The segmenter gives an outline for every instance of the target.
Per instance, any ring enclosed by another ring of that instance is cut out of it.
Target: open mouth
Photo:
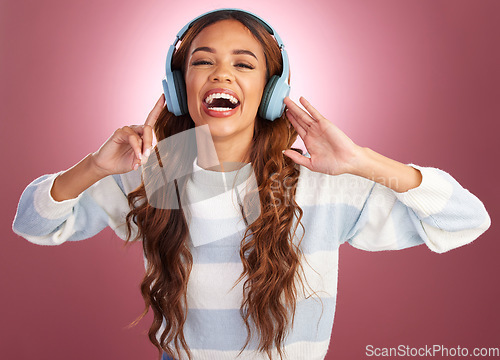
[[[207,96],[204,98],[203,103],[207,111],[211,113],[216,112],[222,115],[227,116],[233,114],[235,109],[240,106],[240,101],[235,95],[231,94],[227,90],[223,89],[216,89],[209,92]]]

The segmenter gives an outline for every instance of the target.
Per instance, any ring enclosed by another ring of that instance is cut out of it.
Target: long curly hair
[[[299,174],[299,166],[282,154],[282,150],[291,148],[297,137],[297,133],[284,112],[281,117],[271,122],[257,116],[254,127],[253,140],[247,154],[255,174],[261,210],[257,219],[247,227],[240,245],[240,254],[243,270],[235,285],[244,279],[243,296],[240,312],[246,326],[248,335],[240,354],[247,346],[251,338],[251,320],[260,337],[258,351],[265,352],[271,360],[274,347],[283,359],[285,338],[293,324],[299,283],[303,285],[302,253],[300,249],[302,238],[294,240],[296,231],[301,222],[303,212],[294,200]],[[143,178],[141,185],[127,196],[131,211],[126,215],[127,234],[126,245],[130,240],[133,228],[132,221],[137,227],[137,236],[131,241],[142,240],[146,266],[146,271],[140,287],[145,304],[144,312],[130,325],[134,325],[146,315],[150,306],[154,314],[154,319],[148,333],[150,341],[157,347],[161,355],[163,351],[173,357],[180,357],[180,346],[192,358],[183,333],[188,308],[186,291],[193,261],[188,242],[189,234],[188,222],[182,206],[178,209],[164,209],[152,206],[148,201]],[[173,69],[180,69],[185,74],[185,63],[192,41],[204,28],[221,20],[235,19],[245,25],[262,45],[266,59],[268,81],[271,76],[281,74],[283,66],[280,50],[276,41],[260,22],[244,12],[225,10],[212,13],[195,22],[187,32],[173,57]],[[189,115],[175,116],[164,107],[153,129],[159,144],[161,140],[196,127]],[[164,187],[161,195],[165,201],[173,201],[185,192],[186,183],[185,176]],[[178,162],[175,154],[167,154],[168,166],[187,174],[193,169],[179,169],[190,161]],[[156,336],[164,321],[166,326],[158,341]],[[152,154],[159,157],[157,144]],[[287,184],[282,187],[275,184]]]

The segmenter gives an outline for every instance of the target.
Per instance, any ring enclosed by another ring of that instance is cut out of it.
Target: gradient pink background
[[[145,335],[152,318],[151,313],[136,327],[126,331],[125,326],[139,315],[144,305],[138,289],[144,268],[140,244],[123,250],[121,240],[108,228],[93,238],[52,247],[37,246],[12,233],[11,226],[21,192],[35,177],[69,168],[89,153],[98,149],[117,127],[142,123],[161,93],[166,51],[178,30],[189,20],[206,11],[221,7],[238,7],[255,12],[271,23],[282,37],[289,52],[292,75],[292,100],[304,95],[321,112],[358,143],[399,161],[444,169],[483,201],[493,220],[492,228],[472,244],[439,256],[423,246],[395,252],[366,253],[346,245],[341,247],[339,290],[336,317],[328,359],[363,359],[366,345],[380,347],[399,346],[500,347],[499,231],[495,221],[499,211],[498,137],[500,113],[500,29],[498,1],[395,1],[191,1],[187,2],[145,1],[34,1],[0,1],[0,93],[4,204],[1,219],[0,283],[1,293],[0,359],[156,359],[156,351]]]

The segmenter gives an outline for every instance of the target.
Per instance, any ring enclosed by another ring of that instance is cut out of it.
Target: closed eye
[[[211,63],[207,61],[201,60],[199,61],[197,61],[192,64],[192,65],[196,66],[197,65],[211,65]]]
[[[254,69],[254,67],[250,65],[242,63],[237,64],[236,66],[245,68],[250,69]]]
[[[204,60],[200,60],[198,61],[197,61],[192,64],[193,66],[202,65],[212,65],[212,63],[208,61]],[[234,66],[249,69],[254,69],[254,67],[250,65],[243,63],[239,63]]]

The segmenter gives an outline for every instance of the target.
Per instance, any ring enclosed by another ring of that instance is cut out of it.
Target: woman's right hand
[[[141,163],[145,163],[150,153],[153,140],[153,129],[154,125],[165,105],[165,99],[164,94],[162,94],[145,121],[144,125],[137,125],[125,126],[116,130],[108,140],[95,152],[91,156],[93,165],[98,173],[100,173],[103,177],[108,175],[125,173],[132,170],[136,170]]]

